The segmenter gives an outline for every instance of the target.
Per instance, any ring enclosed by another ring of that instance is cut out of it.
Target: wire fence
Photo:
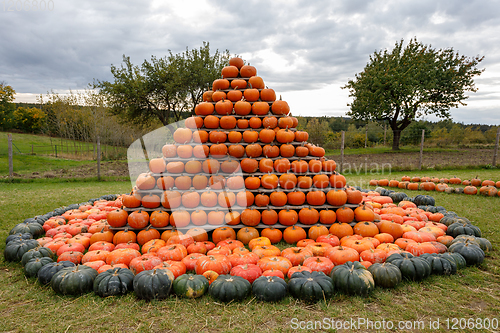
[[[97,154],[98,144],[90,142],[80,142],[68,140],[51,140],[51,143],[43,144],[28,144],[21,142],[20,144],[13,139],[12,142],[13,154],[26,155],[48,156],[56,158],[64,158],[78,160],[97,160]],[[126,155],[127,147],[121,147],[99,144],[101,147],[101,160],[115,160],[126,159]]]
[[[327,155],[335,160],[338,166],[337,170],[342,173],[387,173],[398,170],[410,170],[428,168],[438,168],[442,166],[487,166],[496,167],[498,160],[498,153],[500,134],[500,127],[497,127],[494,138],[476,145],[472,148],[464,146],[464,138],[471,133],[454,134],[462,141],[462,146],[456,143],[452,143],[445,146],[436,144],[436,140],[453,140],[453,137],[441,138],[435,135],[431,137],[424,129],[419,133],[414,131],[413,136],[406,135],[404,139],[400,141],[402,150],[397,153],[392,153],[392,133],[385,132],[379,141],[373,141],[368,130],[364,131],[341,131],[337,133],[323,133],[309,129],[309,142],[321,145],[326,148]],[[15,141],[9,133],[8,138],[9,176],[13,176],[13,155],[49,156],[55,158],[79,160],[97,161],[99,171],[101,160],[114,160],[127,159],[127,147],[120,147],[100,144],[98,139],[95,143],[52,138],[45,144],[32,144],[21,140]],[[161,144],[157,148],[161,155]]]
[[[400,145],[401,151],[391,151],[392,143],[386,140],[382,143],[370,142],[367,131],[364,136],[364,144],[359,149],[359,131],[354,132],[342,131],[338,134],[339,140],[323,142],[329,155],[334,157],[337,162],[339,172],[358,173],[364,172],[383,173],[394,170],[433,168],[447,166],[488,166],[493,168],[497,166],[500,135],[500,126],[496,131],[495,139],[490,142],[484,142],[480,144],[466,145],[453,144],[445,146],[437,146],[434,139],[426,136],[426,131],[422,130],[418,137],[419,145],[414,144],[417,140],[413,139],[412,144]],[[358,143],[352,141],[353,137],[358,139]]]

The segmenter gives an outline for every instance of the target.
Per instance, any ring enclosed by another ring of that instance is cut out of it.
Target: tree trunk
[[[401,131],[400,129],[393,129],[393,139],[392,150],[395,151],[399,150],[399,145],[400,141]]]

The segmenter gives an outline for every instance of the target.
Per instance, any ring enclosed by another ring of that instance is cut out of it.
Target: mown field
[[[498,252],[500,245],[500,198],[431,193],[436,199],[436,203],[470,219],[483,230],[483,235],[491,241],[495,249],[480,267],[469,267],[450,277],[432,276],[420,283],[408,282],[403,283],[393,290],[383,290],[379,288],[367,298],[345,296],[337,294],[329,300],[313,304],[307,304],[289,297],[276,304],[259,302],[251,297],[242,302],[225,304],[220,303],[208,296],[193,300],[180,299],[173,296],[169,300],[146,302],[136,299],[133,293],[123,297],[113,297],[102,299],[92,294],[87,294],[80,297],[57,296],[50,288],[40,286],[36,280],[25,278],[20,264],[7,263],[0,257],[0,332],[178,332],[293,332],[301,320],[305,326],[309,321],[352,320],[391,321],[396,327],[401,320],[407,325],[414,324],[425,325],[414,331],[432,331],[428,323],[439,319],[440,330],[446,330],[446,318],[485,319],[500,318],[500,256]],[[50,211],[57,207],[112,193],[123,193],[130,190],[130,182],[53,182],[3,183],[0,187],[0,253],[4,248],[4,239],[15,224],[29,217]],[[405,173],[412,175],[447,176],[455,175],[467,179],[478,175],[483,178],[500,178],[497,170],[449,170],[432,172],[399,172],[382,176],[398,179]],[[381,178],[382,175],[348,175],[349,184],[367,187],[370,178]],[[406,191],[411,196],[422,193]],[[360,326],[358,331],[367,331],[366,327]],[[327,328],[322,325],[323,331],[335,331]],[[321,331],[318,326],[313,331]]]

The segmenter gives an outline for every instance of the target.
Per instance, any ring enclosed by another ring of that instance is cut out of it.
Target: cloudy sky
[[[413,37],[436,48],[453,48],[466,56],[484,55],[485,59],[480,65],[486,71],[475,80],[479,91],[471,95],[467,102],[468,106],[451,110],[454,120],[466,123],[500,124],[499,100],[500,94],[500,1],[480,0],[465,0],[375,1],[349,0],[345,1],[317,0],[230,1],[214,0],[91,1],[55,0],[46,1],[50,11],[17,10],[9,6],[16,2],[5,0],[0,5],[0,21],[3,27],[0,37],[0,81],[5,81],[17,91],[17,101],[35,101],[35,95],[52,90],[59,92],[82,89],[94,79],[111,80],[110,64],[120,65],[123,54],[131,57],[133,64],[139,64],[153,56],[162,57],[170,50],[176,54],[188,48],[199,48],[204,41],[209,41],[211,49],[229,50],[231,54],[237,54],[256,67],[266,84],[287,100],[294,115],[343,115],[349,108],[345,105],[350,101],[346,90],[339,89],[366,65],[368,58],[374,51],[393,47],[401,38],[408,40]]]

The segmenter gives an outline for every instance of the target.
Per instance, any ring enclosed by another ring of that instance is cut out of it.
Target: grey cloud
[[[244,2],[215,0],[209,1],[210,10],[201,17],[191,21],[176,15],[167,2],[153,2],[124,0],[118,3],[114,1],[89,1],[83,2],[55,1],[55,11],[44,13],[0,13],[0,18],[7,30],[0,38],[0,80],[5,80],[19,92],[43,93],[51,89],[61,90],[83,88],[94,79],[111,80],[110,64],[120,65],[123,54],[129,55],[135,65],[154,55],[162,58],[170,50],[175,53],[200,46],[203,41],[209,41],[212,49],[230,50],[231,54],[251,54],[246,60],[257,67],[259,73],[269,86],[280,92],[299,90],[317,89],[329,84],[342,84],[364,69],[370,54],[377,50],[393,47],[396,41],[416,37],[423,42],[437,48],[451,47],[468,56],[485,55],[484,68],[500,63],[498,30],[500,23],[498,16],[500,5],[498,1],[435,0],[411,1],[367,1],[361,0],[339,1],[320,0],[274,1],[252,0]],[[271,68],[257,53],[264,50],[270,50],[282,57],[288,65],[302,64],[292,71],[284,72]],[[447,19],[441,23],[435,23],[431,19],[435,13]],[[498,81],[477,80],[478,85],[498,84]],[[483,100],[495,97],[488,93],[476,96]],[[468,112],[457,113],[457,117],[467,117]]]

